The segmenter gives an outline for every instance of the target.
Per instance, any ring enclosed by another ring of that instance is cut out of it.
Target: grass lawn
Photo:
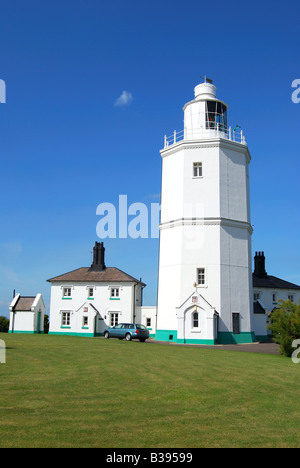
[[[0,447],[55,447],[154,448],[232,447],[300,447],[300,401],[299,397],[300,367],[289,359],[281,356],[166,345],[64,336],[0,334],[0,338],[6,342],[6,364],[0,364]]]

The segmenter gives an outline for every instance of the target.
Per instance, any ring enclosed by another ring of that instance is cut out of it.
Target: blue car
[[[141,324],[126,323],[122,323],[112,327],[110,327],[104,331],[104,338],[108,339],[113,338],[125,339],[130,342],[132,339],[137,339],[142,342],[149,338],[149,330],[145,326]]]

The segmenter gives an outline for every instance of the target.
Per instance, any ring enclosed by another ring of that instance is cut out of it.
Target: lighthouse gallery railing
[[[239,128],[232,129],[230,126],[229,129],[224,129],[223,125],[216,124],[214,128],[201,128],[190,130],[185,129],[179,132],[175,131],[172,135],[164,137],[164,148],[168,147],[177,143],[184,140],[190,140],[213,139],[224,139],[246,145],[245,137],[242,130]]]

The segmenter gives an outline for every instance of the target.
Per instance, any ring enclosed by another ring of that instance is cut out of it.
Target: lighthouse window
[[[200,162],[194,162],[193,165],[193,176],[196,177],[202,177],[202,163]]]
[[[207,101],[207,103],[206,124],[207,128],[215,128],[216,116],[216,101]]]
[[[205,268],[198,268],[197,271],[197,284],[200,285],[205,285]]]
[[[227,110],[226,106],[222,103],[217,101],[206,101],[206,129],[216,129],[220,131],[227,131]]]

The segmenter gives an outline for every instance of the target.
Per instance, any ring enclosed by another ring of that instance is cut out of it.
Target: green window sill
[[[70,297],[62,297],[62,300],[72,300],[72,298]]]
[[[110,298],[110,300],[120,300],[120,298]]]
[[[62,326],[59,328],[64,329],[71,329],[71,326]]]

